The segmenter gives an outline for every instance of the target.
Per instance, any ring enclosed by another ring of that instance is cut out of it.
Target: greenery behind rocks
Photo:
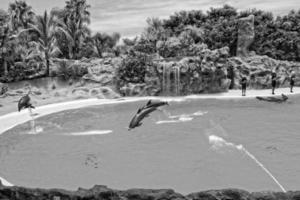
[[[214,51],[225,47],[229,48],[229,57],[234,57],[236,52],[238,33],[238,19],[254,14],[255,38],[249,49],[259,55],[266,55],[276,60],[300,61],[300,11],[291,11],[285,15],[274,17],[272,13],[256,9],[243,11],[238,11],[233,7],[226,5],[220,8],[212,8],[205,12],[200,9],[188,11],[182,11],[172,14],[168,19],[149,18],[144,31],[135,38],[120,40],[121,36],[118,32],[110,35],[101,32],[93,33],[90,29],[90,6],[86,0],[74,0],[66,1],[64,7],[53,9],[40,15],[34,14],[34,9],[25,0],[16,0],[8,5],[8,10],[0,10],[0,82],[8,82],[52,76],[60,76],[66,79],[79,79],[87,74],[90,66],[84,64],[86,59],[105,59],[115,57],[120,58],[121,64],[115,66],[117,83],[119,88],[129,83],[138,84],[144,84],[147,67],[157,65],[158,59],[163,60],[173,59],[178,60],[190,57],[198,57],[201,61],[205,56],[207,51]],[[209,61],[202,63],[202,68],[211,67],[211,77],[215,77],[216,65],[206,65]],[[57,58],[65,61],[57,63]]]

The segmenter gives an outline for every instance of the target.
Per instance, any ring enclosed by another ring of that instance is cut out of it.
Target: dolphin
[[[256,98],[259,100],[261,100],[271,102],[281,103],[287,101],[288,99],[288,97],[286,95],[282,94],[281,93],[281,98],[275,97],[261,97],[257,96]]]
[[[154,107],[139,108],[138,112],[135,115],[132,119],[129,125],[128,131],[129,130],[130,130],[136,127],[138,127],[142,125],[142,122],[141,122],[144,118],[149,116],[150,113],[155,111],[156,109],[157,111],[157,107],[154,106]]]

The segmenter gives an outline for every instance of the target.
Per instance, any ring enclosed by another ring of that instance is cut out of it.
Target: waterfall
[[[163,77],[162,86],[163,94],[166,95],[180,95],[180,67],[173,67],[167,64],[164,64],[163,67]],[[171,78],[171,74],[172,76],[172,81]]]
[[[175,93],[176,95],[180,95],[180,67],[175,67],[174,70],[174,77]]]
[[[163,92],[165,95],[169,95],[170,94],[171,80],[171,76],[170,78],[171,72],[170,67],[166,64],[164,64],[163,67]]]

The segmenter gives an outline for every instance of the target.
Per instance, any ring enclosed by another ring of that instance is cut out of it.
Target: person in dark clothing
[[[246,77],[242,77],[241,81],[242,91],[242,96],[246,96],[246,93],[247,81]]]
[[[290,77],[290,92],[293,93],[293,89],[295,80],[294,81],[295,77],[295,74],[292,70]]]
[[[277,80],[276,81],[277,76],[275,72],[273,72],[272,75],[271,82],[272,88],[272,92],[273,96],[275,93],[276,84]]]

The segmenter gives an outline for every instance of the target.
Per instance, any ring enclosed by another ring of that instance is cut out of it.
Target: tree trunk
[[[46,71],[45,76],[49,77],[50,75],[50,65],[48,52],[46,50],[45,54],[46,64]]]
[[[3,63],[4,73],[5,78],[8,74],[8,68],[6,59],[3,59]]]

